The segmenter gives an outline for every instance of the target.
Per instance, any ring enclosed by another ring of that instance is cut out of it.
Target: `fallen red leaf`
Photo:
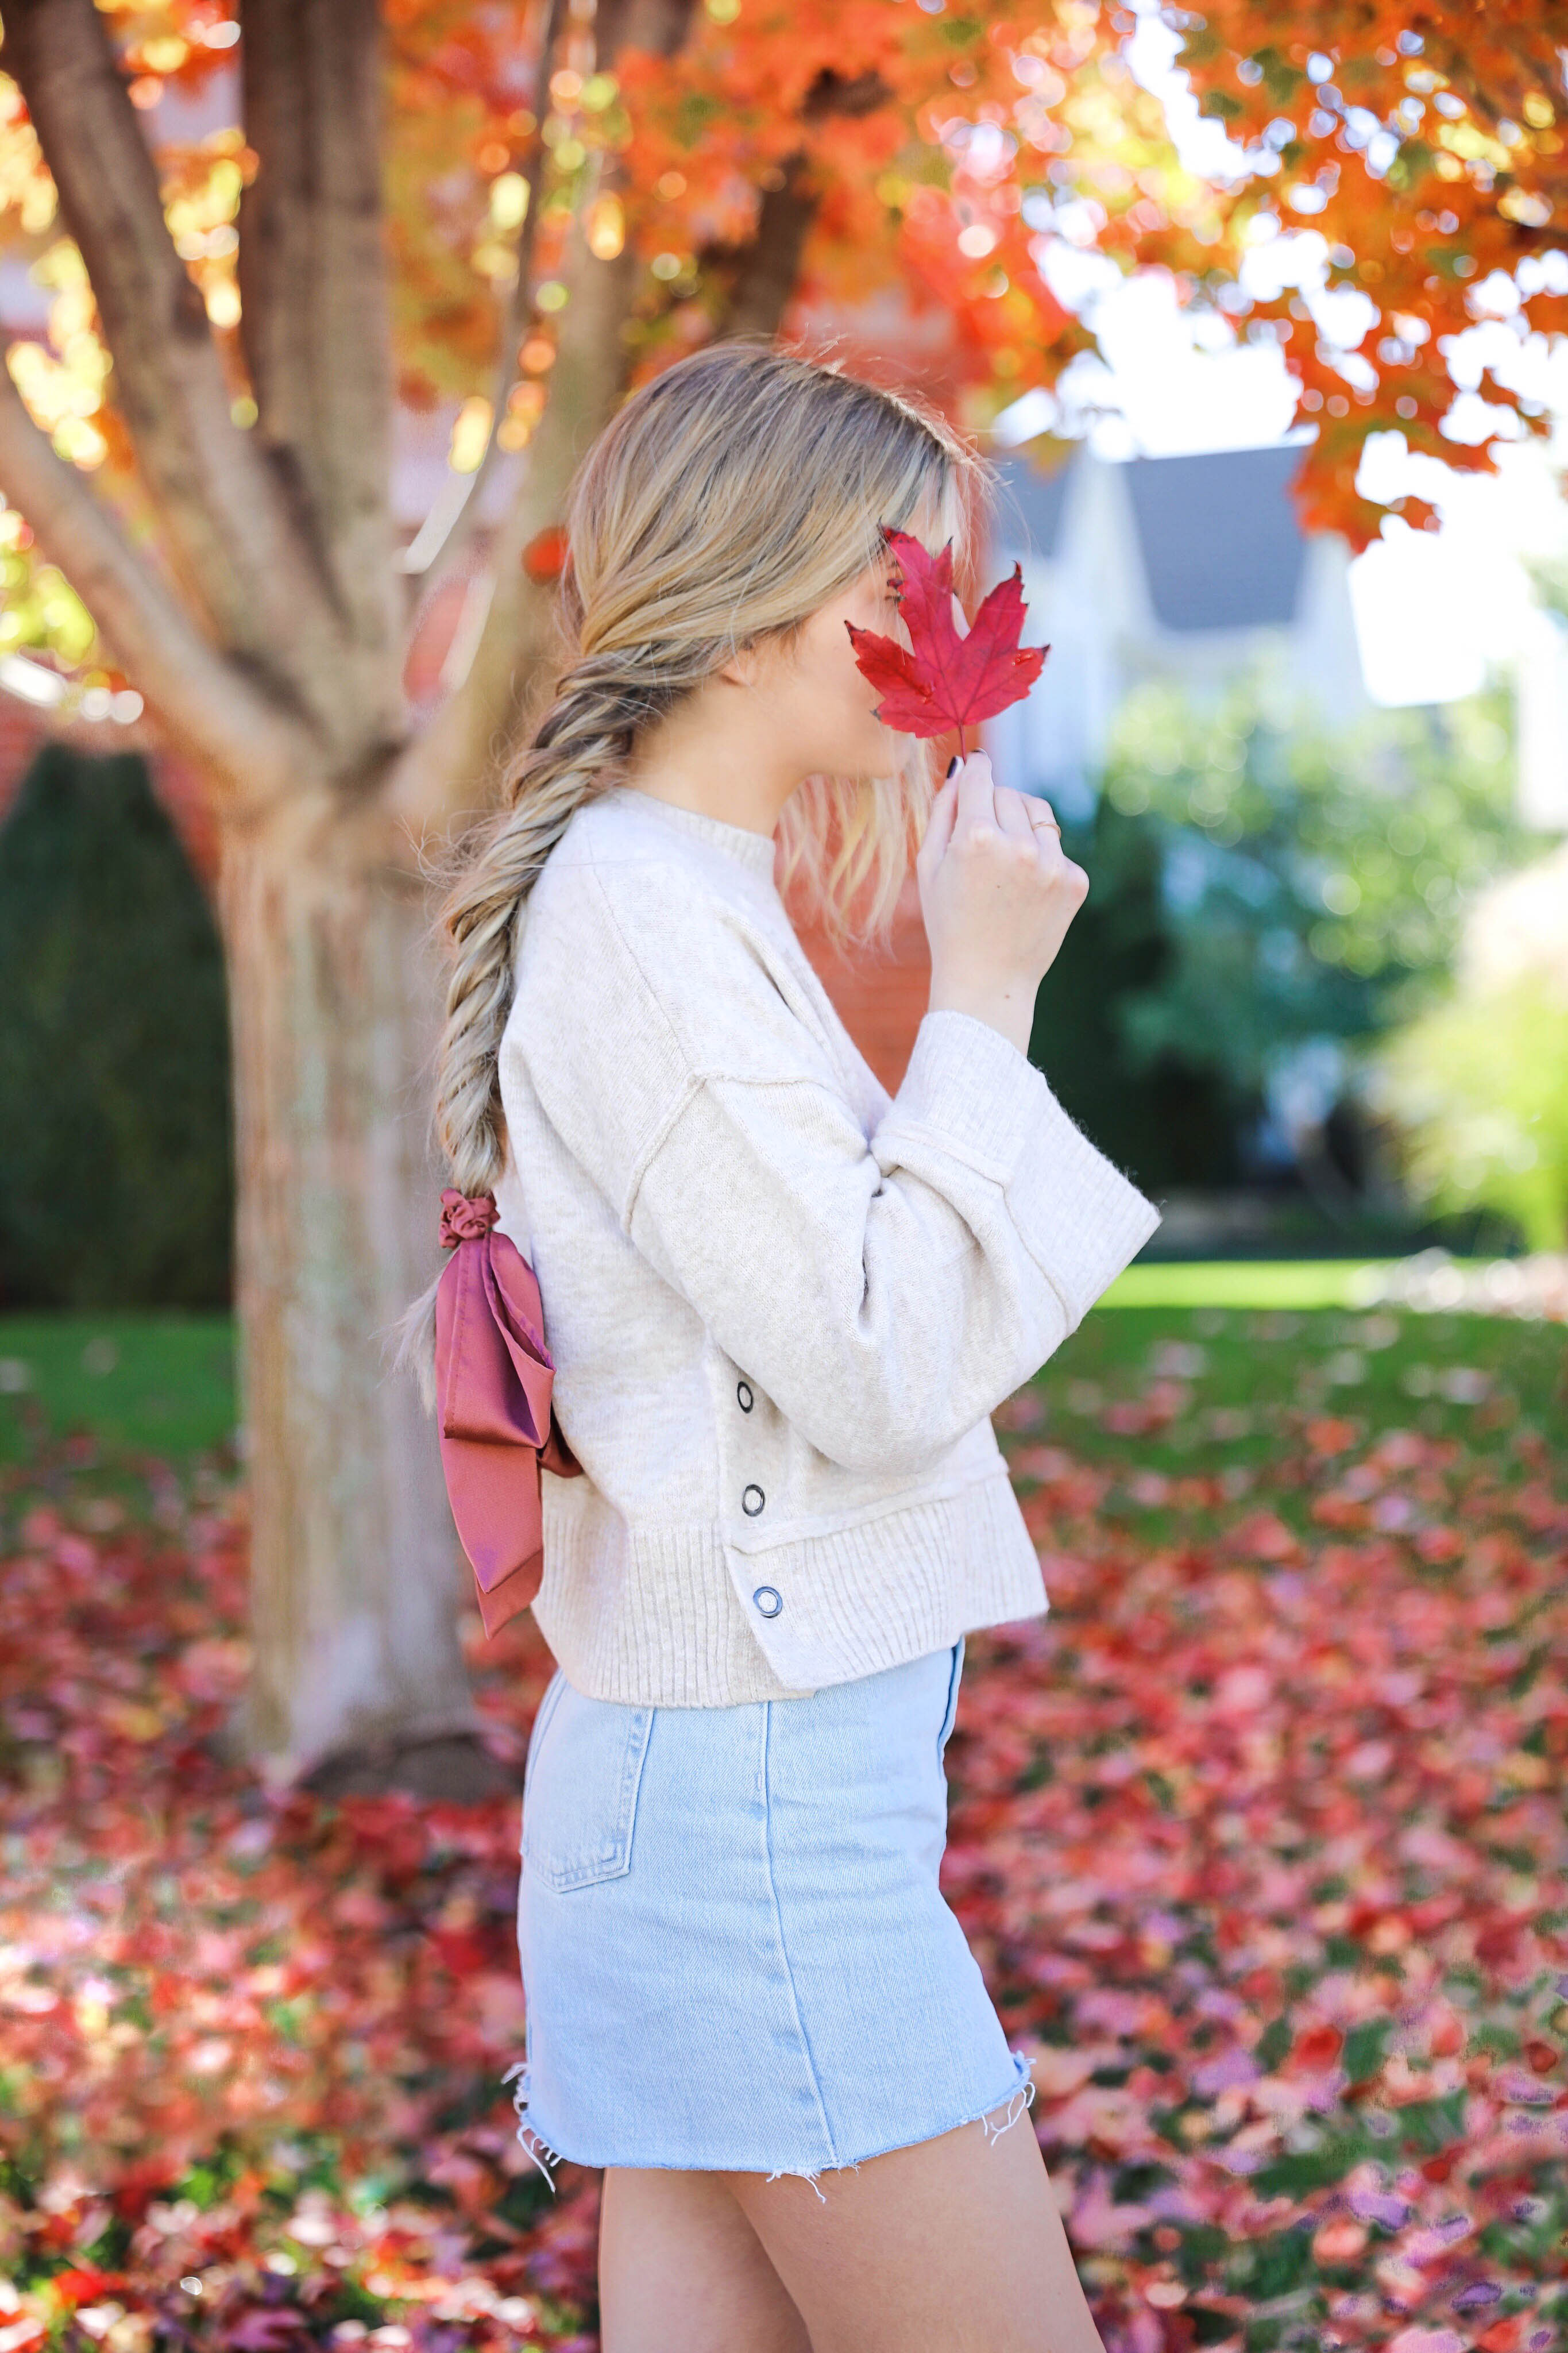
[[[56,2274],[50,2284],[57,2299],[73,2309],[98,2299],[124,2284],[121,2274],[103,2271],[89,2265],[78,2265]]]
[[[280,2353],[305,2327],[304,2315],[293,2305],[268,2306],[255,2305],[247,2307],[228,2327],[226,2333],[226,2345],[235,2353]]]
[[[1037,2084],[1032,2116],[1077,2243],[1094,2253],[1096,2319],[1121,2353],[1174,2353],[1194,2310],[1244,2327],[1228,2267],[1283,2230],[1311,2234],[1302,2325],[1311,2342],[1543,2353],[1568,2126],[1557,2002],[1568,2003],[1568,1842],[1557,1795],[1568,1738],[1552,1665],[1568,1640],[1568,1498],[1544,1438],[1443,1439],[1387,1423],[1370,1396],[1355,1446],[1311,1457],[1295,1361],[1258,1354],[1253,1407],[1289,1398],[1274,1442],[1244,1462],[1206,1434],[1211,1374],[1154,1378],[1140,1343],[1125,1387],[1050,1376],[997,1416],[1041,1550],[1049,1616],[972,1636],[955,1734],[944,1885]],[[127,2343],[174,2328],[187,2353],[310,2353],[345,2306],[402,2353],[590,2352],[597,2177],[567,2164],[552,2198],[517,2141],[505,2072],[522,2051],[515,1788],[475,1806],[272,1790],[217,1741],[242,1659],[247,1566],[243,1497],[184,1490],[168,1469],[119,1525],[84,1535],[107,1506],[95,1472],[0,1464],[0,2242],[19,2303],[0,2315],[0,2353],[29,2353],[77,2305],[121,2306]],[[488,1733],[521,1769],[531,1713],[553,1665],[535,1628],[519,1623],[475,1669]],[[1447,2248],[1531,2305],[1521,2326],[1456,2306]],[[1303,1508],[1324,1476],[1353,1524],[1318,1526]],[[1184,2240],[1188,2305],[1148,2302]],[[1326,2135],[1335,2178],[1299,2166],[1298,2126]],[[157,1715],[156,1738],[123,1739],[105,1703]],[[167,1529],[147,1506],[179,1492],[184,1517]],[[1453,1556],[1433,1567],[1422,1533],[1452,1536]],[[1217,2234],[1194,2264],[1194,2223]]]
[[[1294,2041],[1289,2054],[1291,2065],[1307,2069],[1320,2069],[1332,2063],[1342,2047],[1343,2037],[1339,2029],[1331,2024],[1325,2023],[1311,2028]]]
[[[956,731],[966,751],[965,732],[1026,696],[1039,676],[1048,648],[1020,649],[1018,642],[1026,610],[1019,565],[980,604],[967,635],[961,635],[954,622],[951,541],[935,557],[912,535],[884,528],[884,537],[898,567],[894,586],[910,641],[909,649],[880,634],[846,623],[860,671],[882,694],[878,714],[888,726],[925,738]]]
[[[1354,1443],[1359,1433],[1359,1424],[1346,1419],[1327,1417],[1313,1419],[1307,1425],[1306,1437],[1309,1447],[1314,1454],[1326,1455],[1341,1452]]]

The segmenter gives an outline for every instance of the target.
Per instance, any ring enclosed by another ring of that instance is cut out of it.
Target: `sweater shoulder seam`
[[[779,1082],[695,1061],[650,978],[644,961],[619,914],[611,893],[604,885],[597,858],[584,869],[606,919],[636,971],[647,1000],[661,1021],[684,1075],[662,1116],[655,1122],[630,1168],[620,1214],[623,1229],[629,1238],[637,1199],[647,1172],[695,1097],[716,1082],[749,1085],[784,1083],[818,1083],[803,1073],[800,1079]]]
[[[650,981],[645,966],[622,922],[603,880],[597,857],[588,861],[585,871],[605,918],[636,972],[647,1001],[662,1024],[684,1073],[683,1082],[674,1094],[662,1118],[655,1122],[648,1136],[629,1170],[620,1214],[622,1228],[629,1236],[638,1194],[646,1173],[700,1082],[691,1066],[677,1027]]]
[[[668,1009],[651,976],[635,934],[622,920],[612,892],[605,887],[596,858],[584,869],[598,898],[605,917],[637,974],[647,1001],[654,1008],[689,1078],[697,1085],[724,1083],[745,1086],[817,1085],[833,1092],[829,1082],[806,1071],[780,1077],[748,1070],[727,1058],[710,1059],[695,1055]],[[784,1008],[793,1024],[802,1027],[761,953],[748,959],[754,970],[757,1001]],[[743,904],[723,892],[710,894],[716,905],[739,917],[764,950],[770,944],[764,928],[752,921]],[[690,1085],[681,1091],[683,1103],[693,1090]],[[668,1134],[669,1121],[660,1123],[660,1134]],[[670,861],[675,870],[684,871],[676,861]]]
[[[603,863],[595,854],[583,869],[597,895],[605,916],[636,969],[648,1002],[657,1009],[660,1019],[684,1061],[693,1070],[700,1067],[683,1044],[678,1026],[671,1018],[654,982],[633,927],[628,928],[605,880]],[[716,908],[738,918],[761,937],[761,927],[752,922],[742,901],[725,892],[706,890],[702,895]],[[658,861],[672,872],[689,880],[689,870],[675,859]],[[759,958],[759,971],[775,996],[780,992],[763,969]],[[719,1075],[741,1075],[721,1071]]]

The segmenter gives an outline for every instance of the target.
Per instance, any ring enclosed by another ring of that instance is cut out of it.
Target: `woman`
[[[563,605],[573,647],[551,702],[447,912],[454,961],[439,1088],[439,1128],[458,1187],[495,1200],[542,1285],[560,1428],[585,1476],[544,1479],[545,1568],[535,1614],[561,1667],[538,1712],[525,1787],[519,1931],[528,2005],[528,2063],[517,2093],[526,2147],[605,2169],[600,2267],[605,2353],[877,2353],[920,2347],[1085,2353],[1100,2345],[1024,2111],[1032,2094],[936,1881],[946,1826],[942,1764],[968,1629],[1037,1615],[1048,1603],[987,1417],[1055,1349],[1157,1222],[1146,1200],[1075,1130],[1026,1057],[1037,988],[1088,888],[1044,804],[994,786],[983,754],[955,765],[931,804],[923,750],[881,726],[844,626],[898,628],[879,526],[910,529],[934,548],[957,532],[973,460],[935,417],[823,366],[746,346],[718,346],[675,366],[632,397],[588,456],[571,499]],[[774,887],[775,844],[801,894],[866,931],[886,919],[922,823],[917,871],[932,963],[931,1006],[891,1103],[852,1046],[796,940]]]

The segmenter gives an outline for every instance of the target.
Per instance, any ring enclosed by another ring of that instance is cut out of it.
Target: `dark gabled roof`
[[[1300,449],[1293,444],[1129,461],[1124,467],[1152,610],[1162,628],[1180,632],[1288,625],[1296,618],[1306,543],[1287,487],[1300,463]],[[1042,558],[1058,554],[1071,460],[1047,473],[1025,459],[1012,459],[997,465],[996,538],[1005,546],[1023,545]]]
[[[1300,448],[1288,445],[1131,461],[1126,470],[1150,597],[1157,620],[1169,630],[1194,631],[1289,624],[1296,617],[1306,543],[1287,489],[1300,462]]]
[[[1058,462],[1049,472],[1024,458],[1001,461],[994,470],[997,494],[994,519],[995,537],[1004,546],[1023,546],[1039,557],[1051,557],[1057,550],[1071,461]]]

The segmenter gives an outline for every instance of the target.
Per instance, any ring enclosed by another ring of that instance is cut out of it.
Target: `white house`
[[[1523,825],[1544,831],[1568,832],[1568,617],[1552,610],[1539,609],[1530,614],[1521,632],[1515,664],[1518,734],[1518,813]]]
[[[1030,609],[1025,641],[1052,645],[1042,679],[1027,701],[991,723],[987,737],[1000,775],[1053,797],[1073,814],[1087,808],[1118,705],[1131,688],[1147,680],[1173,680],[1202,700],[1244,671],[1264,670],[1333,726],[1351,722],[1368,708],[1348,584],[1349,549],[1336,537],[1302,532],[1287,489],[1300,459],[1297,446],[1280,446],[1110,462],[1083,448],[1050,473],[1018,457],[1004,462],[992,544],[1005,565],[1021,560]]]

